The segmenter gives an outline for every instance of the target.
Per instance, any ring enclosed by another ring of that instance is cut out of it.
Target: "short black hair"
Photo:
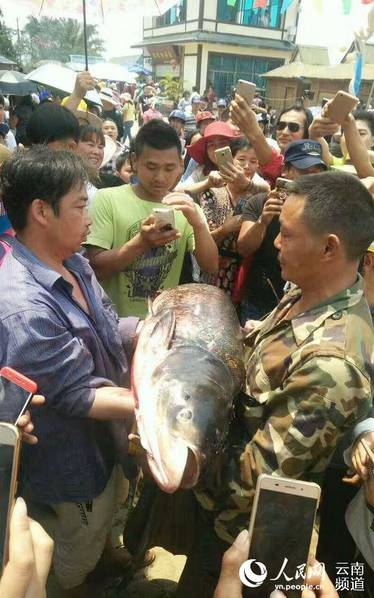
[[[71,190],[86,183],[87,176],[83,162],[75,153],[65,150],[52,150],[45,146],[35,146],[27,151],[19,151],[14,153],[11,159],[3,163],[0,172],[0,185],[2,192],[2,198],[5,209],[14,229],[19,232],[26,227],[28,210],[32,202],[36,199],[44,200],[50,204],[55,214],[58,215],[60,200]]]
[[[5,106],[5,100],[3,95],[1,93],[0,95],[0,105]]]
[[[153,119],[139,129],[134,142],[134,152],[137,157],[141,155],[146,145],[154,149],[161,150],[169,149],[175,147],[177,150],[180,157],[182,153],[181,142],[175,129],[163,121],[158,119]]]
[[[302,112],[305,116],[303,138],[304,139],[309,139],[309,127],[313,120],[313,116],[312,112],[308,109],[304,108],[301,104],[296,104],[282,110],[276,122],[280,122],[283,115],[291,111]]]
[[[131,163],[130,160],[130,150],[124,150],[124,151],[120,153],[117,157],[116,162],[116,170],[119,172],[124,164],[128,161]]]
[[[346,255],[349,260],[360,260],[374,239],[374,202],[370,193],[356,176],[342,172],[325,172],[323,173],[304,175],[294,180],[288,187],[290,192],[305,197],[305,204],[303,214],[303,220],[312,234],[336,234],[341,240],[344,245]]]
[[[78,143],[80,133],[80,129],[78,120],[72,112],[63,106],[50,102],[46,102],[37,108],[33,113],[28,121],[26,131],[27,141],[29,145],[46,144],[56,141],[72,138]]]
[[[80,125],[80,130],[79,141],[85,142],[86,141],[91,141],[94,136],[99,139],[104,146],[105,144],[105,138],[102,129],[90,124],[86,124],[81,126]]]
[[[243,151],[253,149],[252,145],[248,139],[244,137],[237,137],[239,138],[233,140],[230,144],[230,147],[233,158],[237,153],[238,151],[245,150]]]
[[[373,134],[374,136],[374,112],[360,109],[358,109],[353,112],[353,116],[355,120],[355,121],[360,120],[366,122],[370,130],[372,136]]]

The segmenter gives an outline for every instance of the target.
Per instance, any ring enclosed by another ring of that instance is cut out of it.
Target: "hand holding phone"
[[[220,171],[222,166],[226,166],[229,164],[233,164],[233,159],[230,147],[229,146],[225,146],[214,151],[217,162],[217,165]]]
[[[20,437],[18,429],[13,425],[5,423],[0,423],[0,561],[2,568],[6,564],[8,557],[9,522],[15,496],[16,492],[20,445]]]
[[[263,474],[258,478],[249,527],[250,543],[247,569],[244,567],[245,578],[250,582],[253,571],[251,567],[253,560],[257,562],[257,574],[260,568],[262,581],[258,578],[261,583],[251,587],[251,595],[264,597],[269,595],[274,589],[276,585],[281,585],[286,579],[278,575],[284,570],[289,577],[294,579],[298,567],[308,563],[309,554],[315,517],[320,495],[320,488],[317,484]],[[288,598],[301,597],[301,589],[288,589],[287,594]],[[300,586],[300,580],[288,582]]]
[[[356,108],[359,101],[357,97],[351,95],[343,91],[338,91],[333,99],[326,104],[323,110],[323,116],[325,116],[334,123],[340,124],[342,125],[345,121],[350,112],[351,112]]]
[[[256,91],[256,85],[253,83],[245,80],[239,79],[238,84],[236,90],[236,94],[240,95],[245,101],[251,107]]]
[[[37,386],[35,382],[10,367],[3,367],[0,371],[0,420],[6,422],[17,425],[20,419],[25,412],[33,397],[37,390]]]

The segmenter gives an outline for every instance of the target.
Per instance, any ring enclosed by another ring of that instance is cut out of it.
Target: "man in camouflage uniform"
[[[370,314],[363,292],[363,282],[358,273],[359,261],[374,237],[374,206],[371,196],[356,177],[340,173],[324,173],[301,177],[292,184],[292,190],[283,207],[280,219],[280,233],[276,239],[283,279],[293,282],[297,287],[284,297],[276,309],[248,335],[246,362],[247,379],[244,399],[240,400],[236,417],[231,427],[227,452],[218,468],[211,468],[194,493],[203,509],[205,522],[181,579],[178,596],[186,595],[193,577],[194,597],[211,597],[219,570],[222,552],[242,528],[247,528],[257,479],[263,473],[320,482],[339,438],[365,416],[371,404],[374,337]]]

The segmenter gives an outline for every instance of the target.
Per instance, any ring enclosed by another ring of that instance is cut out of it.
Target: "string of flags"
[[[253,8],[265,9],[272,4],[271,0],[253,0]],[[342,0],[342,9],[344,15],[349,15],[351,11],[352,6],[352,2],[358,0]],[[291,6],[296,0],[278,0],[282,1],[281,10],[281,14],[284,14]],[[323,6],[321,0],[313,0],[315,4],[316,8],[319,13],[322,12]],[[359,0],[362,5],[368,5],[374,2],[374,0]]]

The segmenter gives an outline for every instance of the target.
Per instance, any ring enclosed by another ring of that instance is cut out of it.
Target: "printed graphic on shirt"
[[[151,248],[127,267],[124,271],[130,282],[128,286],[128,298],[131,300],[145,299],[154,295],[161,288],[171,269],[173,262],[177,255],[178,249],[178,241],[175,240],[165,246]],[[130,240],[140,231],[142,220],[138,220],[128,229],[128,240]]]

